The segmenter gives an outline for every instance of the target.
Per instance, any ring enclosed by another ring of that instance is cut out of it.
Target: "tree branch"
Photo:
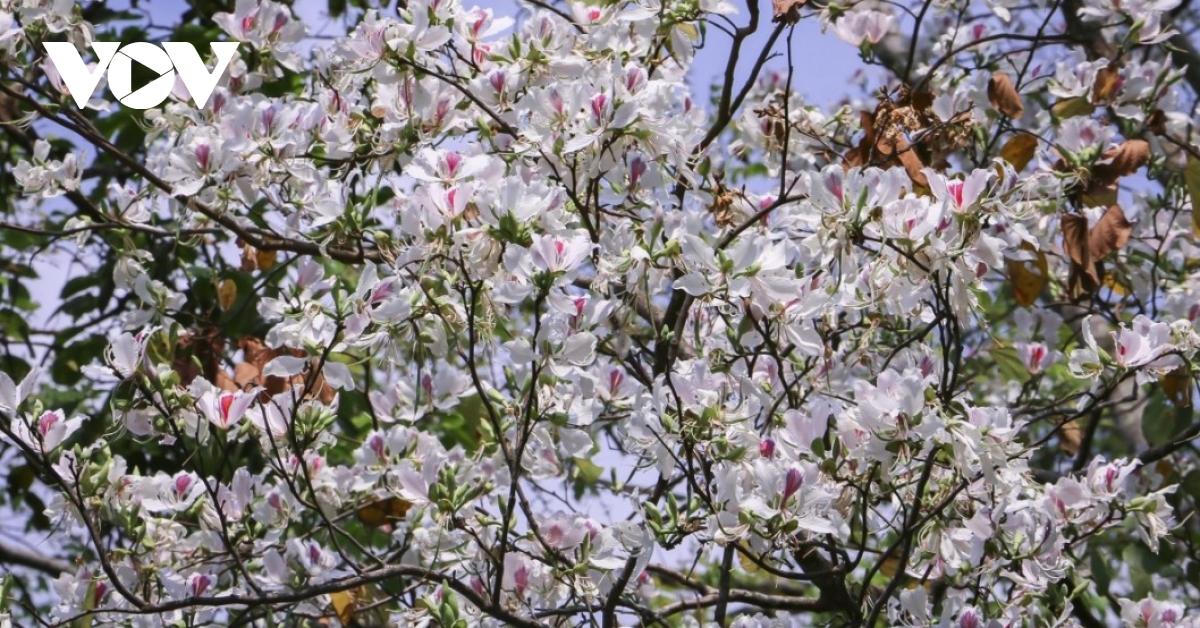
[[[0,563],[12,565],[17,565],[38,571],[53,576],[74,571],[73,565],[68,561],[39,553],[27,547],[18,547],[0,541]]]

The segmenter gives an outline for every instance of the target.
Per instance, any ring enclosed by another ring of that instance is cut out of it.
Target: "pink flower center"
[[[192,484],[193,480],[190,474],[182,474],[175,477],[174,482],[174,489],[178,497],[182,497],[185,495]]]
[[[955,203],[957,207],[961,208],[963,203],[963,193],[964,183],[961,181],[952,181],[947,184],[948,191]]]
[[[521,565],[514,573],[514,581],[516,585],[518,595],[523,595],[529,584],[529,570],[525,565]]]
[[[376,434],[369,440],[369,446],[378,459],[382,460],[386,458],[385,443],[381,435]]]
[[[194,597],[200,597],[208,590],[212,583],[212,578],[204,574],[194,576],[192,583],[192,592]]]
[[[489,76],[489,81],[494,90],[498,93],[501,93],[504,89],[506,81],[505,74],[501,71],[497,71]]]
[[[453,177],[462,161],[462,157],[456,152],[448,152],[445,156],[445,162],[449,176]]]
[[[211,157],[211,147],[205,144],[200,144],[194,150],[194,154],[202,171],[208,171]]]
[[[591,98],[590,103],[594,119],[598,123],[604,120],[604,116],[605,108],[608,102],[608,98],[606,94],[600,93]]]
[[[615,394],[620,386],[624,379],[623,372],[617,369],[610,370],[609,380],[610,392]]]
[[[49,431],[60,421],[60,417],[57,412],[45,412],[39,419],[39,431],[42,437],[46,437]]]
[[[235,398],[234,393],[224,393],[220,399],[220,403],[221,417],[224,423],[229,423],[230,419],[230,410]]]

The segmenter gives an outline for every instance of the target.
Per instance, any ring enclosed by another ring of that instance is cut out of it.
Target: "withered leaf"
[[[1099,70],[1093,85],[1091,102],[1108,104],[1112,102],[1116,95],[1121,85],[1119,69],[1114,61],[1107,66]]]
[[[923,170],[924,166],[919,157],[906,140],[902,138],[897,142],[896,149],[896,153],[899,160],[910,178],[916,186],[928,187],[928,179]]]
[[[843,169],[848,171],[849,169],[862,166],[865,164],[865,160],[859,148],[855,147],[846,152],[842,163]]]
[[[1146,141],[1139,139],[1130,139],[1117,146],[1104,152],[1100,162],[1092,170],[1093,177],[1098,180],[1105,181],[1114,181],[1118,178],[1135,172],[1149,161],[1150,153],[1150,146]]]
[[[1083,266],[1090,264],[1090,257],[1088,243],[1088,236],[1087,219],[1083,216],[1077,214],[1069,213],[1063,215],[1061,221],[1061,228],[1063,235],[1063,247],[1070,260],[1076,264]]]
[[[1069,455],[1073,456],[1077,454],[1082,443],[1082,431],[1077,421],[1071,420],[1061,425],[1058,429],[1060,449]]]
[[[239,390],[240,388],[236,383],[233,377],[230,376],[228,372],[222,369],[217,372],[214,383],[218,389],[227,392],[233,392]]]
[[[1094,182],[1080,195],[1079,200],[1080,206],[1085,207],[1106,207],[1113,205],[1117,202],[1118,187],[1115,182]]]
[[[1118,205],[1112,204],[1089,232],[1086,217],[1076,214],[1064,214],[1062,218],[1063,248],[1071,262],[1069,270],[1068,289],[1071,297],[1076,300],[1094,292],[1102,285],[1103,271],[1099,262],[1108,254],[1123,247],[1127,244],[1132,232],[1132,226]]]
[[[1007,273],[1013,292],[1014,300],[1023,307],[1029,307],[1034,303],[1048,282],[1048,261],[1043,251],[1034,251],[1032,245],[1025,243],[1020,247],[1024,250],[1034,252],[1035,256],[1034,260],[1016,260],[1009,258],[1005,259]]]
[[[280,355],[290,355],[294,357],[305,357],[305,352],[298,349],[289,349],[275,350],[267,347],[260,339],[250,337],[239,340],[239,345],[244,351],[244,366],[239,365],[244,375],[250,375],[255,368],[259,373],[248,383],[265,388],[260,397],[265,403],[270,397],[291,389],[293,386],[307,387],[307,395],[315,397],[326,404],[332,402],[336,395],[336,390],[327,383],[322,373],[309,374],[301,373],[290,377],[270,376],[263,378],[261,374],[267,363]],[[315,368],[317,363],[316,359],[310,359],[310,367]],[[240,378],[237,383],[244,385]]]
[[[220,365],[225,346],[223,339],[213,328],[202,331],[186,330],[179,336],[173,355],[172,369],[179,375],[181,385],[189,386],[196,377],[203,377],[219,385]]]
[[[1099,261],[1109,253],[1125,246],[1131,236],[1133,225],[1127,220],[1123,211],[1119,206],[1114,204],[1109,206],[1091,231],[1088,240],[1090,259],[1094,261]]]
[[[988,84],[988,96],[991,106],[1009,119],[1018,119],[1023,115],[1024,109],[1021,97],[1015,88],[1008,74],[1004,72],[996,72],[991,77]]]
[[[345,591],[337,591],[330,594],[330,600],[336,615],[341,625],[346,627],[354,625],[354,616],[358,606],[358,601],[362,587],[358,589]]]
[[[1018,134],[1009,139],[1001,149],[998,155],[1013,166],[1014,170],[1019,172],[1031,161],[1035,154],[1038,143],[1037,137],[1029,134]]]
[[[931,92],[924,91],[920,92],[912,92],[910,96],[912,108],[920,113],[924,113],[930,110],[934,101],[934,94]]]
[[[254,385],[258,382],[260,375],[260,369],[256,366],[248,362],[241,362],[235,366],[233,374],[233,381],[239,389]]]
[[[783,22],[787,24],[796,24],[800,18],[800,9],[804,4],[806,0],[772,0],[773,6],[773,17],[772,21],[776,23]]]
[[[1131,291],[1128,285],[1121,279],[1112,273],[1106,273],[1103,278],[1102,286],[1109,289],[1119,296],[1123,297],[1129,295]]]
[[[1159,377],[1163,391],[1174,407],[1187,408],[1192,407],[1192,398],[1191,394],[1192,380],[1189,370],[1186,366],[1179,366]]]
[[[1058,120],[1091,114],[1095,110],[1095,106],[1084,96],[1077,97],[1060,100],[1051,106],[1051,112],[1053,117]]]
[[[1078,300],[1092,293],[1098,288],[1099,278],[1089,252],[1088,239],[1087,218],[1077,214],[1063,214],[1061,221],[1061,229],[1063,236],[1063,248],[1069,259],[1068,294],[1074,300]]]
[[[1162,109],[1154,109],[1147,118],[1145,123],[1147,128],[1154,134],[1161,136],[1166,134],[1166,116]]]
[[[1185,187],[1190,198],[1192,209],[1192,219],[1193,235],[1200,238],[1200,160],[1193,156],[1189,156],[1184,171]]]
[[[375,501],[360,507],[356,511],[356,515],[364,525],[374,528],[402,520],[413,504],[399,497],[392,496],[381,500]]]
[[[256,262],[259,270],[264,271],[271,269],[275,265],[277,258],[277,251],[273,250],[257,250],[255,254]]]
[[[217,285],[217,298],[219,308],[223,311],[227,311],[232,307],[236,300],[238,295],[237,285],[233,279],[227,278],[219,281]]]

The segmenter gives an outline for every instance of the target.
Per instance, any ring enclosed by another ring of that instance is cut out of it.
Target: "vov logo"
[[[197,107],[203,107],[233,58],[239,44],[235,42],[210,42],[217,59],[217,63],[211,73],[206,67],[194,47],[190,43],[176,42],[163,42],[161,47],[148,42],[134,42],[122,47],[121,42],[93,42],[91,46],[98,59],[95,69],[90,72],[74,45],[67,42],[43,42],[47,53],[78,106],[84,109],[106,69],[110,92],[121,104],[134,109],[147,109],[159,106],[172,92],[177,71]],[[136,91],[132,87],[132,64],[134,60],[160,75]]]

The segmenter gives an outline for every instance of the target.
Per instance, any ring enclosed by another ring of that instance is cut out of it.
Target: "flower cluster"
[[[48,343],[54,368],[0,372],[0,433],[47,495],[43,513],[77,561],[46,564],[54,600],[37,609],[51,625],[131,626],[258,625],[427,626],[706,625],[1003,626],[1192,626],[1195,604],[1150,595],[1167,589],[1195,601],[1199,461],[1190,448],[1200,312],[1192,205],[1200,198],[1200,157],[1184,72],[1168,49],[1175,3],[1092,3],[1049,7],[996,0],[979,16],[964,2],[915,5],[916,27],[885,3],[815,6],[777,0],[772,10],[709,0],[534,3],[513,17],[453,0],[410,0],[389,10],[345,8],[346,33],[315,41],[287,2],[242,0],[210,21],[243,48],[203,109],[179,93],[139,119],[133,146],[108,131],[122,113],[55,113],[71,103],[52,74],[38,89],[0,88],[38,122],[19,130],[29,147],[11,171],[25,201],[61,223],[21,227],[26,235],[66,237],[102,271],[63,288],[69,314],[110,298],[78,344]],[[827,111],[798,95],[799,65],[771,69],[771,53],[802,19],[816,20],[899,81]],[[37,38],[52,32],[83,46],[118,22],[91,24],[61,2],[0,0],[0,73],[38,57]],[[733,53],[710,104],[688,82],[709,47],[732,36]],[[73,132],[95,159],[36,136],[55,124]],[[751,33],[770,24],[770,40],[751,56]],[[1069,12],[1062,38],[1047,26],[1060,10]]]

